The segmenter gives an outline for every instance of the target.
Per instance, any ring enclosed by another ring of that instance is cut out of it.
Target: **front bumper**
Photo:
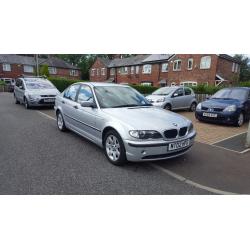
[[[200,110],[195,112],[195,117],[199,120],[206,122],[217,123],[225,124],[229,124],[231,125],[236,123],[238,119],[239,113],[238,111],[234,112],[209,112]],[[204,116],[203,113],[208,113],[215,114],[218,116],[216,117],[212,117]]]
[[[54,100],[50,102],[46,102],[46,101],[45,99],[41,99],[37,100],[29,99],[28,102],[29,100],[29,105],[32,106],[36,107],[47,106],[54,106],[55,104],[55,100]]]
[[[195,139],[196,133],[194,130],[193,132],[186,136],[185,137],[173,140],[147,141],[135,141],[125,140],[124,143],[125,144],[127,160],[134,162],[143,161],[150,161],[167,159],[177,157],[189,151],[193,144]],[[169,144],[172,143],[184,141],[189,139],[189,145],[185,147],[174,150],[169,151]]]

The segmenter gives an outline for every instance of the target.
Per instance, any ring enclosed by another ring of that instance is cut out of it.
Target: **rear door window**
[[[76,98],[79,87],[78,83],[77,85],[74,85],[68,88],[64,93],[64,98],[66,98],[73,101],[76,101]]]
[[[184,91],[185,89],[185,95],[191,95],[191,93],[192,93],[190,88],[185,87]]]

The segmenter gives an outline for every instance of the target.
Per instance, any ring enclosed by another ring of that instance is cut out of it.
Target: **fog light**
[[[148,153],[144,150],[141,151],[142,155],[146,155]]]

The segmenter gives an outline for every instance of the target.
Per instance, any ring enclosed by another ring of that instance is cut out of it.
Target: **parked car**
[[[0,78],[0,80],[5,82],[8,88],[9,93],[10,92],[13,92],[14,90],[15,83],[15,79],[11,78]]]
[[[23,103],[27,109],[34,106],[54,106],[55,100],[56,95],[60,93],[57,89],[50,81],[45,78],[41,77],[24,77],[16,79],[16,84],[14,88],[14,96],[16,103],[16,104]]]
[[[109,161],[116,165],[122,165],[126,160],[133,161],[142,161],[166,159],[179,156],[187,152],[193,144],[196,133],[191,122],[187,119],[180,115],[172,112],[157,108],[151,105],[144,96],[131,87],[114,84],[102,83],[75,83],[69,87],[62,93],[56,97],[55,108],[57,119],[57,125],[60,131],[64,131],[69,129],[90,140],[103,148],[106,156]]]
[[[240,87],[236,87],[234,88],[225,88],[220,90],[213,95],[210,99],[198,104],[195,114],[196,118],[201,121],[210,122],[215,122],[227,124],[231,124],[237,126],[242,126],[245,120],[250,119],[250,88]]]
[[[187,109],[193,112],[196,110],[197,102],[195,95],[192,89],[188,87],[182,87],[175,86],[171,87],[164,87],[160,88],[155,91],[150,95],[146,97],[148,101],[149,101],[155,106],[163,108],[169,110],[174,110]]]

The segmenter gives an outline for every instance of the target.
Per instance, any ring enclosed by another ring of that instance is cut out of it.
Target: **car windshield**
[[[236,88],[234,89],[223,89],[215,93],[211,98],[214,99],[230,99],[245,100],[247,92],[245,89]]]
[[[153,95],[168,95],[173,92],[174,89],[169,87],[165,87],[158,89],[151,94]]]
[[[137,91],[130,87],[112,86],[98,86],[94,88],[95,90],[96,96],[98,101],[101,108],[112,108],[127,107],[148,106],[152,106],[146,99],[146,98],[139,93]]]
[[[53,89],[55,88],[53,84],[50,82],[46,80],[34,79],[26,79],[25,82],[27,89]]]

